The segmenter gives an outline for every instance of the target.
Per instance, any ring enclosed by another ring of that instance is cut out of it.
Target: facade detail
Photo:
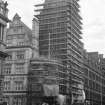
[[[8,15],[8,13],[7,4],[8,6],[7,2],[5,2],[1,0],[0,1],[0,104],[3,100],[2,101],[3,93],[2,95],[3,84],[2,86],[3,78],[3,73],[2,75],[3,71],[3,65],[4,61],[8,54],[5,52],[6,43],[5,42],[6,31],[7,27],[6,29],[7,25],[7,22],[9,22]]]
[[[3,69],[4,80],[3,87],[4,91],[3,89],[4,100],[9,104],[7,105],[26,105],[27,99],[27,86],[28,70],[29,62],[32,57],[38,55],[38,50],[33,43],[35,39],[36,43],[37,41],[34,36],[34,29],[32,30],[25,25],[21,20],[21,17],[17,14],[12,18],[14,19],[10,22],[9,27],[7,31],[6,38],[6,45],[7,43],[6,51],[9,55],[6,59]]]
[[[60,87],[62,87],[62,91],[59,93],[65,95],[69,98],[73,97],[72,100],[73,103],[82,103],[83,101],[80,97],[82,96],[83,84],[83,61],[82,63],[83,55],[82,57],[83,49],[83,43],[79,40],[83,37],[80,36],[81,32],[81,19],[82,19],[79,14],[79,7],[78,0],[45,0],[45,3],[43,4],[36,5],[37,9],[38,8],[42,6],[44,7],[41,9],[39,9],[35,10],[41,13],[36,16],[39,20],[39,55],[42,56],[48,57],[49,56],[52,58],[62,61],[63,66],[65,66],[64,70],[65,74],[65,84]]]
[[[104,105],[105,103],[105,59],[104,57],[101,61],[101,65],[102,77],[102,82],[101,95],[101,105]]]
[[[102,54],[98,54],[98,52],[88,52],[84,51],[84,61],[83,59],[84,63],[84,85],[85,89],[86,101],[85,99],[86,104],[93,105],[104,105],[105,103],[105,85],[104,81],[105,83],[105,79],[104,75],[105,71],[104,65],[105,67],[105,61]]]

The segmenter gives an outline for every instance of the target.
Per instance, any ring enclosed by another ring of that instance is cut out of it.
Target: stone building
[[[105,59],[104,57],[101,61],[101,66],[102,78],[102,82],[101,95],[101,105],[105,105]]]
[[[2,66],[4,62],[4,60],[7,56],[7,52],[6,54],[5,50],[6,45],[5,40],[7,26],[7,22],[9,22],[8,15],[8,13],[7,4],[8,6],[7,2],[5,2],[1,0],[0,1],[0,103],[2,100],[2,90],[3,86],[2,88],[3,75],[2,74],[3,70],[3,66]]]
[[[85,100],[87,104],[92,105],[104,105],[105,103],[104,104],[105,96],[105,76],[103,74],[105,71],[105,67],[104,69],[105,65],[104,65],[105,63],[103,61],[103,55],[99,54],[97,53],[99,52],[88,52],[84,51],[84,61],[83,59],[84,63],[84,81],[85,95],[86,99]],[[103,72],[102,70],[103,68]]]
[[[6,59],[3,70],[4,80],[4,84],[3,91],[4,99],[8,104],[9,105],[26,105],[27,101],[27,85],[28,69],[30,58],[37,56],[38,56],[38,44],[37,39],[39,38],[35,38],[39,35],[35,35],[35,29],[31,29],[21,21],[21,17],[17,14],[16,13],[11,22],[10,21],[9,27],[7,31],[6,38],[6,45],[7,43],[6,51],[9,55]],[[33,21],[33,28],[35,28],[37,24],[38,26],[38,22],[35,18]]]

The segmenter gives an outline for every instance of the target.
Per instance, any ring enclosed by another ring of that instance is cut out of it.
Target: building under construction
[[[61,100],[66,100],[65,102],[68,103],[66,102],[70,103],[71,99],[72,98],[67,99],[65,95],[62,95],[62,92],[63,92],[67,93],[66,88],[66,79],[67,79],[66,75],[64,71],[64,67],[61,62],[57,61],[58,60],[47,59],[44,57],[40,57],[32,59],[30,61],[29,71],[28,84],[29,95],[28,93],[28,105],[41,105],[45,102],[49,104],[50,105],[56,105],[58,101],[57,100],[59,97],[60,99]],[[60,97],[62,96],[62,99]],[[69,89],[68,92],[69,94]],[[60,101],[60,103],[62,102]]]
[[[72,95],[73,99],[75,99],[71,102],[76,103],[80,103],[82,102],[80,96],[81,98],[82,94],[81,90],[83,90],[83,76],[82,78],[83,70],[82,59],[83,43],[79,40],[82,39],[82,38],[80,34],[82,34],[81,31],[81,24],[82,26],[81,19],[82,19],[79,14],[79,9],[80,7],[78,3],[79,0],[44,0],[46,1],[42,4],[36,5],[37,9],[36,11],[41,13],[39,13],[36,17],[39,19],[39,51],[40,55],[49,56],[55,59],[57,59],[61,60],[63,64],[66,68],[64,71],[67,78],[65,79],[65,83],[66,83],[65,87],[61,87],[64,88],[61,90],[63,90],[61,94],[69,96]],[[39,7],[44,7],[42,8]],[[68,91],[69,89],[69,93]]]

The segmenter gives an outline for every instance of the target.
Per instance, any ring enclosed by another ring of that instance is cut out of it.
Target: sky
[[[81,7],[80,10],[81,11],[80,14],[81,15],[83,19],[82,21],[83,25],[82,28],[83,26],[82,33],[83,33],[82,35],[83,39],[82,40],[84,44],[85,49],[90,52],[91,51],[97,51],[101,54],[104,54],[105,57],[105,11],[104,13],[105,7],[105,0],[80,0],[79,4],[80,4]],[[18,13],[20,16],[23,22],[31,28],[32,26],[32,20],[34,16],[35,12],[34,13],[35,8],[34,5],[37,4],[38,4],[44,1],[45,0],[8,0],[8,4],[9,14],[8,13],[9,19],[12,19],[15,14]]]

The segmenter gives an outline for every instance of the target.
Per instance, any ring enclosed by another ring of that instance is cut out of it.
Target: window
[[[5,96],[7,95],[3,96],[4,103],[5,102],[7,102],[7,105],[11,104],[10,103],[10,101],[9,96]]]
[[[13,104],[16,105],[23,105],[24,100],[23,99],[25,98],[19,97],[14,97]]]
[[[12,46],[12,40],[7,40],[6,43],[7,46]]]
[[[4,81],[4,90],[10,90],[10,81]]]
[[[15,67],[16,73],[24,73],[24,63],[17,63],[19,64],[15,64]]]
[[[66,93],[66,87],[63,85],[59,85],[59,89],[60,93]]]
[[[17,39],[24,39],[24,34],[20,34],[16,36],[19,38]]]
[[[25,57],[25,51],[17,51],[16,54],[16,59],[21,60],[19,59],[24,59]]]
[[[23,90],[24,88],[24,86],[23,81],[15,81],[15,89],[18,90]]]
[[[18,27],[14,27],[13,31],[16,32],[18,32]]]
[[[20,42],[18,42],[17,45],[20,46],[24,46],[26,44],[22,41]]]
[[[11,70],[12,64],[5,64],[4,69],[4,75],[11,74]]]
[[[8,40],[12,40],[13,38],[13,36],[11,35],[7,35],[6,38]]]
[[[8,53],[9,56],[5,59],[8,60],[12,60],[12,54],[13,53],[9,52]]]

